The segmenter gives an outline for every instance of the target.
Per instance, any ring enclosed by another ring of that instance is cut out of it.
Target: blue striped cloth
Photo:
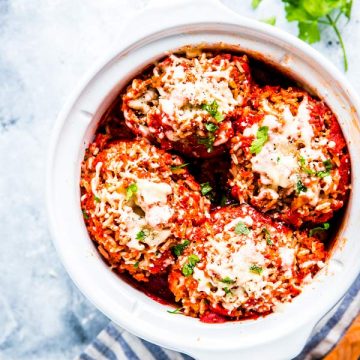
[[[114,324],[110,322],[107,327],[103,330],[76,360],[185,360],[193,359],[187,355],[175,352],[150,343],[131,334]],[[314,330],[312,335],[301,353],[296,358],[296,360],[304,360],[321,359],[334,348],[360,311],[360,274],[342,300],[336,308],[322,320]]]

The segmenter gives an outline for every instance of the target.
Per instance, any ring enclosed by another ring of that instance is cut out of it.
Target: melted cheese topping
[[[141,251],[145,250],[150,253],[155,253],[162,244],[172,237],[171,225],[169,221],[175,212],[169,201],[169,195],[174,196],[172,184],[162,180],[166,172],[159,174],[155,169],[159,166],[157,160],[159,156],[155,150],[149,155],[149,146],[144,144],[130,146],[122,142],[123,149],[113,148],[108,149],[106,155],[106,162],[97,162],[95,169],[95,173],[91,181],[91,191],[94,197],[96,206],[93,215],[102,220],[102,226],[118,233],[119,242],[131,249]],[[139,177],[144,163],[151,167],[147,173],[146,178]],[[131,195],[127,194],[127,187],[131,184],[136,184],[136,189]],[[123,159],[118,157],[119,152],[128,152],[129,157]],[[152,266],[142,262],[141,266]],[[131,258],[130,263],[135,262]],[[150,146],[150,150],[155,149]]]
[[[172,55],[153,69],[154,79],[153,83],[154,88],[138,80],[134,80],[132,87],[126,95],[129,99],[126,104],[133,110],[140,111],[146,116],[150,113],[162,114],[161,121],[169,127],[165,132],[166,137],[172,141],[178,141],[197,132],[199,136],[204,136],[207,132],[205,125],[208,121],[217,123],[207,111],[203,109],[203,105],[211,105],[215,100],[218,107],[217,112],[225,116],[243,103],[243,97],[238,90],[233,90],[238,86],[231,77],[234,70],[242,74],[243,70],[239,60],[230,61],[224,58],[219,61],[214,61],[214,58],[207,58],[205,54],[198,58],[189,58]],[[130,127],[132,126],[130,113],[125,109],[124,114]],[[227,136],[226,139],[220,139],[213,145],[217,146],[228,140]],[[146,133],[158,131],[150,126]],[[139,129],[143,132],[144,128]]]
[[[260,174],[262,183],[276,189],[280,186],[283,188],[294,187],[298,180],[299,162],[297,151],[297,145],[300,141],[306,148],[311,148],[311,141],[314,135],[311,124],[309,123],[310,117],[307,98],[304,98],[299,107],[297,114],[293,116],[288,105],[283,106],[282,112],[280,114],[272,110],[268,105],[266,101],[263,102],[263,107],[270,114],[265,116],[261,126],[267,126],[269,129],[269,139],[262,148],[261,152],[251,159],[253,170]],[[256,133],[259,124],[253,125],[250,134]]]
[[[263,199],[270,199],[277,200],[279,196],[279,188],[285,189],[287,194],[295,192],[312,206],[316,206],[320,201],[320,193],[331,187],[333,182],[330,175],[319,178],[315,173],[325,170],[324,162],[328,159],[325,154],[328,142],[326,138],[316,138],[310,120],[310,112],[308,99],[306,95],[299,106],[296,114],[292,114],[288,104],[281,105],[276,108],[271,107],[267,100],[263,100],[261,107],[265,113],[261,123],[257,123],[244,129],[244,136],[251,136],[255,137],[261,125],[268,127],[268,139],[259,153],[251,157],[252,170],[260,175],[260,182],[263,186],[256,197],[257,201],[263,201]],[[299,192],[297,187],[300,182],[306,187],[306,191]]]
[[[232,220],[223,226],[223,231],[207,238],[205,268],[201,266],[195,267],[193,276],[198,282],[197,291],[205,293],[212,298],[215,303],[221,303],[226,310],[233,311],[246,302],[249,298],[260,299],[282,284],[273,280],[276,273],[276,264],[266,256],[267,246],[266,240],[262,233],[262,226],[250,228],[254,225],[253,219],[247,215]],[[283,271],[287,277],[293,275],[295,250],[289,247],[291,243],[286,234],[278,235],[283,239],[278,244],[285,244],[278,247],[278,255],[281,260]],[[235,227],[240,222],[247,225],[251,230],[245,234],[239,234],[235,232]],[[277,233],[276,229],[268,227],[273,234]],[[288,246],[285,245],[289,241]]]

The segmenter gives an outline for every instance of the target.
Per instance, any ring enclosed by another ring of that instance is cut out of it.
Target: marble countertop
[[[0,189],[0,359],[23,359],[30,360],[71,359],[80,352],[107,323],[108,319],[93,307],[79,292],[67,275],[54,250],[47,224],[44,193],[45,179],[45,162],[50,134],[56,117],[63,103],[88,68],[104,54],[115,47],[121,36],[124,19],[145,6],[147,0],[33,0],[0,0],[0,166],[1,170]],[[349,70],[346,75],[360,93],[360,2],[355,2],[353,18],[343,31],[349,59]],[[296,34],[296,25],[287,23],[284,17],[281,0],[264,0],[256,12],[251,9],[250,0],[222,0],[225,4],[241,14],[259,19],[275,15],[277,19],[277,26]],[[332,32],[326,31],[322,42],[314,46],[342,70],[341,51]]]

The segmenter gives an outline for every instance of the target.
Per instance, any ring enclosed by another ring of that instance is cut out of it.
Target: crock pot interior
[[[190,349],[229,350],[241,347],[245,349],[256,345],[274,342],[308,324],[307,336],[316,322],[339,301],[359,271],[360,244],[357,240],[357,226],[360,222],[360,208],[353,198],[357,197],[359,164],[352,160],[352,198],[345,213],[346,223],[339,232],[339,238],[348,240],[336,248],[327,268],[291,303],[278,312],[254,321],[232,322],[221,324],[204,324],[193,318],[171,315],[166,312],[167,307],[152,300],[120,279],[103,261],[89,238],[82,218],[79,186],[80,166],[85,149],[93,137],[98,121],[125,85],[148,64],[165,55],[170,51],[188,45],[202,44],[209,47],[220,42],[233,50],[248,52],[254,56],[264,57],[325,100],[337,115],[348,143],[353,160],[360,151],[360,134],[355,104],[347,85],[329,65],[323,66],[320,58],[306,46],[300,49],[298,43],[293,44],[283,36],[279,36],[269,31],[257,31],[246,24],[201,23],[175,27],[151,35],[138,41],[111,59],[82,86],[77,97],[71,101],[61,116],[63,120],[59,127],[51,169],[51,185],[50,204],[56,204],[56,208],[52,210],[53,226],[57,234],[56,246],[69,273],[78,286],[108,317],[137,335],[161,345],[178,350]],[[294,347],[294,355],[299,351],[300,343]]]

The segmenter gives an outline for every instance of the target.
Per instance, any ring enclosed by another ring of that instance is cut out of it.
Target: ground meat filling
[[[323,267],[326,256],[323,243],[316,238],[307,236],[305,232],[293,231],[284,225],[275,222],[267,216],[261,214],[247,204],[237,207],[227,207],[213,213],[210,220],[205,223],[192,238],[192,242],[180,256],[169,277],[170,288],[183,306],[183,312],[188,315],[199,317],[208,317],[210,312],[233,318],[243,318],[264,315],[273,311],[280,303],[287,302],[300,293],[302,285],[313,277],[319,269]]]
[[[333,217],[335,211],[342,207],[349,188],[350,176],[350,162],[345,141],[335,115],[331,111],[323,102],[314,99],[304,91],[291,88],[268,87],[255,89],[247,106],[236,113],[236,134],[231,141],[231,154],[232,162],[230,183],[233,195],[241,202],[247,202],[276,218],[298,227],[305,223],[322,223]]]
[[[84,216],[89,233],[98,246],[100,252],[115,269],[121,272],[126,270],[140,281],[146,281],[150,275],[162,273],[174,261],[171,248],[187,236],[194,226],[201,224],[207,215],[210,203],[200,192],[200,187],[186,169],[182,161],[179,157],[164,152],[149,144],[146,140],[130,141],[118,141],[110,143],[103,136],[99,136],[90,146],[82,165],[82,174],[81,187],[82,193],[81,202]]]
[[[151,73],[143,78],[134,79],[124,95],[122,108],[124,113],[126,124],[137,134],[156,141],[165,149],[173,148],[188,156],[203,157],[210,157],[215,156],[224,151],[229,140],[234,135],[229,115],[245,103],[250,91],[251,81],[247,56],[236,56],[225,54],[215,56],[203,53],[201,56],[190,58],[174,55],[170,56],[154,67]]]

